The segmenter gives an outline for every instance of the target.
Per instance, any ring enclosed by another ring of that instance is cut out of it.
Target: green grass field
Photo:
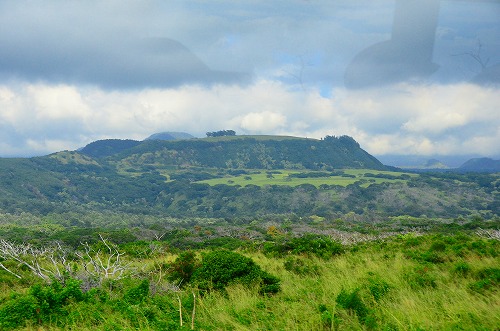
[[[349,246],[336,255],[322,258],[306,252],[300,254],[289,252],[284,255],[271,255],[260,249],[242,249],[237,252],[250,258],[265,271],[281,279],[281,289],[278,293],[266,295],[258,292],[258,284],[229,283],[223,290],[202,291],[195,285],[187,284],[181,288],[174,288],[167,278],[177,255],[161,250],[156,255],[145,258],[123,256],[124,260],[135,272],[121,280],[111,279],[85,297],[75,288],[68,289],[68,284],[55,290],[49,285],[33,287],[36,282],[28,277],[21,281],[0,269],[0,330],[305,330],[498,330],[500,326],[500,293],[499,244],[497,240],[466,236],[419,235],[407,234],[372,242]],[[58,293],[74,293],[66,299],[58,299]],[[195,251],[195,256],[200,260],[206,251]],[[28,270],[15,271],[28,276]]]
[[[347,169],[342,171],[347,175],[355,176],[355,178],[338,176],[310,178],[301,178],[289,177],[290,174],[308,173],[312,171],[282,170],[269,172],[265,170],[260,170],[256,173],[245,175],[231,176],[201,181],[198,183],[205,183],[211,185],[225,184],[226,185],[237,185],[241,186],[252,185],[262,186],[271,185],[283,185],[295,187],[304,184],[310,184],[319,187],[322,185],[333,185],[346,186],[361,180],[365,182],[361,185],[365,187],[371,184],[379,184],[385,182],[400,182],[406,179],[394,179],[380,178],[364,177],[365,173],[382,174],[400,177],[403,173],[394,172],[363,169]],[[418,176],[414,174],[406,174],[410,176]]]

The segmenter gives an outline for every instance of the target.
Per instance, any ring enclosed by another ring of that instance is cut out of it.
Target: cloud
[[[4,142],[0,155],[40,155],[63,149],[76,149],[94,140],[106,138],[122,138],[143,139],[153,133],[164,131],[185,131],[198,136],[204,136],[205,132],[223,129],[233,129],[239,134],[280,134],[319,138],[329,135],[351,135],[369,152],[375,154],[461,154],[481,152],[485,155],[499,155],[500,115],[497,109],[500,99],[500,89],[482,87],[472,84],[438,85],[413,85],[403,84],[382,90],[350,90],[339,88],[333,90],[330,97],[323,97],[316,88],[299,92],[282,83],[271,81],[259,81],[247,86],[233,85],[219,85],[208,87],[189,85],[174,89],[147,89],[139,91],[111,91],[95,88],[79,88],[75,86],[41,84],[20,86],[16,89],[0,85],[0,138]]]
[[[286,121],[285,116],[279,113],[267,111],[257,113],[253,112],[248,114],[243,117],[241,121],[240,126],[243,130],[251,132],[261,132],[263,133],[273,131],[284,126]]]
[[[286,134],[319,138],[333,134],[349,134],[371,153],[465,153],[479,151],[486,155],[500,154],[498,109],[500,36],[499,6],[495,3],[442,2],[437,24],[437,34],[433,45],[395,36],[393,32],[394,1],[305,1],[301,0],[236,2],[227,0],[213,1],[194,0],[184,1],[44,1],[36,5],[24,0],[0,0],[0,146],[0,155],[38,155],[62,149],[74,149],[96,139],[109,138],[142,139],[159,130],[186,131],[202,137],[208,130],[233,129],[240,133]],[[426,44],[425,64],[436,63],[440,68],[432,75],[420,75],[418,45]],[[361,78],[364,88],[350,89],[344,88],[344,75],[352,69]],[[389,44],[389,56],[382,56],[382,66],[373,54],[378,48]],[[480,54],[484,67],[469,54]],[[425,16],[425,11],[419,11],[410,19]],[[414,31],[426,32],[425,24]]]

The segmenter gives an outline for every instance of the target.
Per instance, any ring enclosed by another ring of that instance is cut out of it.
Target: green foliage
[[[85,300],[86,298],[80,287],[81,282],[70,278],[63,283],[54,280],[50,285],[45,285],[37,284],[31,287],[30,294],[37,300],[37,310],[38,318],[44,321],[48,321],[52,319],[54,315],[64,314],[62,307],[73,301],[77,302]]]
[[[262,270],[253,260],[235,252],[221,250],[211,252],[203,256],[200,268],[197,269],[193,275],[193,279],[200,289],[205,290],[215,289],[216,290],[222,290],[228,285],[234,283],[240,283],[248,286],[255,285],[260,285],[261,292],[266,293],[277,293],[280,289],[280,280],[276,277]]]
[[[7,302],[0,306],[0,329],[7,330],[17,328],[25,325],[26,321],[30,321],[34,320],[37,314],[37,310],[38,306],[36,298],[32,296],[25,296],[15,295]]]
[[[36,284],[31,287],[27,294],[22,295],[18,294],[14,294],[11,300],[0,306],[0,326],[4,329],[10,329],[18,327],[28,322],[43,322],[56,321],[68,314],[64,307],[73,302],[80,302],[85,300],[89,297],[83,293],[80,288],[80,281],[69,278],[62,283],[54,280],[51,284]]]
[[[478,280],[469,284],[469,289],[476,292],[482,293],[486,291],[494,288],[498,288],[500,285],[500,268],[484,268],[476,272],[475,277]]]
[[[222,130],[218,131],[212,132],[207,132],[206,135],[208,137],[214,137],[231,136],[235,136],[236,134],[234,130]]]
[[[300,275],[319,275],[319,267],[309,260],[298,257],[287,257],[283,265],[286,270],[294,273]]]
[[[408,272],[405,276],[406,281],[410,287],[414,289],[425,288],[436,288],[437,284],[436,277],[429,267],[425,266],[416,266],[412,271]]]
[[[376,301],[380,300],[390,292],[391,286],[385,281],[379,277],[371,276],[372,277],[368,278],[368,282],[367,286],[370,293]]]
[[[495,241],[468,235],[425,235],[404,235],[360,243],[333,259],[325,260],[300,253],[276,259],[273,254],[263,255],[257,250],[261,243],[257,241],[252,249],[245,250],[245,256],[229,251],[182,252],[172,264],[178,263],[181,272],[188,267],[195,269],[190,283],[184,283],[183,291],[175,292],[170,291],[171,282],[156,272],[158,265],[167,266],[169,251],[158,255],[136,254],[127,259],[138,271],[136,278],[126,278],[105,282],[87,292],[81,290],[79,281],[68,279],[48,284],[33,284],[33,278],[20,280],[9,278],[9,285],[15,293],[0,296],[0,330],[24,329],[83,330],[189,330],[194,306],[196,301],[195,330],[249,329],[256,330],[371,330],[425,329],[429,330],[478,329],[495,330],[498,325],[497,299],[500,280],[498,245]],[[411,257],[407,253],[414,253],[416,257],[426,253],[440,254],[446,262],[434,263]],[[122,244],[132,252],[146,247],[147,242],[139,241],[135,249],[131,243]],[[254,287],[258,285],[261,293],[281,293],[267,297],[257,296]],[[273,237],[284,244],[289,241],[285,235]],[[182,310],[183,327],[180,326],[179,306]],[[195,260],[198,254],[204,256],[200,264]],[[192,229],[194,224],[187,222],[187,228]],[[273,270],[273,275],[262,270]],[[12,262],[9,267],[18,266]],[[0,271],[4,278],[7,273]]]
[[[128,289],[125,293],[123,297],[125,301],[131,304],[136,305],[145,301],[147,298],[149,294],[149,281],[148,279],[144,279],[135,287]]]
[[[344,251],[344,247],[339,243],[324,235],[308,234],[304,234],[303,236],[295,238],[279,243],[266,243],[264,246],[264,252],[273,255],[281,256],[288,253],[297,254],[311,254],[324,259],[328,259],[336,255],[342,254]]]
[[[337,296],[335,301],[340,307],[351,311],[355,313],[362,323],[364,322],[370,312],[368,307],[363,301],[359,292],[359,289],[355,289],[351,291],[348,291],[343,288]]]
[[[185,251],[185,252],[181,252],[174,262],[170,266],[171,270],[169,276],[170,280],[178,282],[183,285],[187,284],[191,279],[192,275],[199,266],[199,262],[194,251]]]
[[[459,261],[454,264],[453,273],[454,271],[454,273],[463,277],[467,276],[470,273],[471,269],[470,265],[466,262],[462,261]]]
[[[334,321],[334,317],[332,313],[325,304],[320,304],[318,307],[319,312],[321,313],[321,320],[323,324],[323,327],[327,329],[331,329],[333,325]]]

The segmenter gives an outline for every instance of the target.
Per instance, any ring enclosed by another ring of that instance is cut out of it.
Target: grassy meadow
[[[342,175],[316,177],[307,177],[301,178],[292,176],[299,174],[313,174],[318,172],[311,171],[289,170],[278,170],[274,171],[258,170],[259,171],[252,170],[250,174],[231,176],[200,181],[199,183],[205,183],[212,186],[221,184],[230,185],[237,185],[241,186],[252,185],[262,186],[269,185],[282,185],[294,187],[301,185],[308,184],[318,187],[322,185],[330,185],[347,186],[361,180],[363,182],[360,186],[365,187],[373,184],[388,183],[403,182],[406,180],[400,176],[406,173],[363,169],[347,169],[342,171]],[[365,177],[366,174],[384,175],[390,178]],[[415,174],[405,174],[409,176],[418,176]]]
[[[320,240],[312,240],[317,247],[301,247],[306,241],[288,241],[277,236],[272,240],[243,246],[235,250],[235,254],[248,258],[265,272],[280,279],[280,290],[275,293],[262,293],[257,282],[246,282],[245,277],[236,276],[220,289],[204,286],[196,275],[209,251],[199,250],[186,253],[170,251],[164,247],[142,258],[129,248],[123,258],[129,272],[121,279],[108,278],[98,286],[83,291],[73,284],[71,278],[42,284],[29,275],[29,270],[17,270],[24,278],[18,279],[4,271],[0,271],[2,291],[0,297],[0,330],[316,330],[498,330],[500,326],[500,241],[469,235],[420,235],[411,233],[379,240],[348,245],[333,244]],[[173,276],[179,270],[183,272],[184,282]],[[191,266],[195,270],[192,277],[188,273]],[[73,267],[82,270],[81,261]]]

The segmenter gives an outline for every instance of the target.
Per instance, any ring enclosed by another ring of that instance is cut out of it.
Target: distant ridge
[[[128,149],[135,147],[141,143],[140,141],[132,140],[128,139],[124,140],[118,139],[107,139],[103,140],[100,140],[90,143],[78,151],[82,154],[92,157],[103,157],[110,156]]]
[[[168,140],[166,141],[174,140],[191,139],[195,138],[195,137],[188,133],[182,132],[160,132],[162,133],[157,133],[153,134],[144,140]]]
[[[469,160],[459,167],[458,170],[462,171],[483,172],[500,172],[500,160],[494,160],[490,158],[474,158]]]
[[[124,150],[111,156],[113,160],[123,162],[135,166],[154,166],[159,164],[184,167],[188,166],[237,169],[308,169],[312,170],[348,168],[362,168],[384,170],[388,169],[375,158],[362,149],[352,137],[344,136],[336,137],[328,136],[321,140],[296,137],[270,136],[225,136],[196,139],[167,141],[157,140],[146,140],[132,148]]]

